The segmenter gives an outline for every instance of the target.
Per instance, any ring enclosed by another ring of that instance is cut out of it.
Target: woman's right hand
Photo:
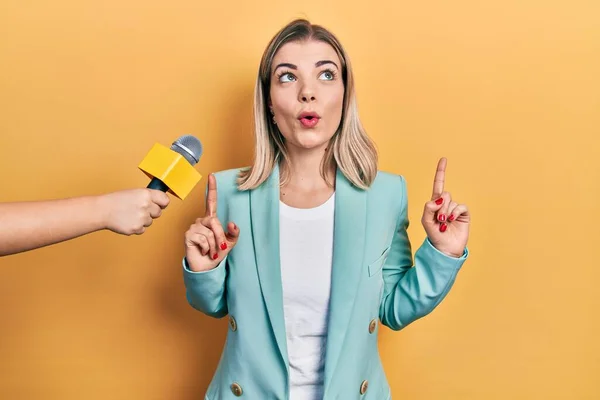
[[[211,173],[208,178],[208,189],[206,203],[206,215],[202,218],[198,218],[185,234],[185,256],[190,270],[196,272],[207,271],[214,268],[220,263],[236,244],[239,236],[239,228],[233,222],[229,222],[227,226],[227,231],[226,233],[217,217],[217,188],[216,179]]]

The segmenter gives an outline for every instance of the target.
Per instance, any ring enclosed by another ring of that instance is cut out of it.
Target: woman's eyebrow
[[[273,69],[273,73],[274,72],[279,68],[285,67],[293,70],[297,70],[299,68],[295,65],[290,63],[280,63]],[[330,60],[322,60],[315,63],[315,67],[319,67],[328,64],[332,64],[338,69],[339,69],[338,65],[334,62]]]
[[[315,63],[316,68],[326,64],[333,64],[336,68],[340,69],[339,68],[336,63],[330,60],[322,60]]]
[[[279,63],[273,70],[273,74],[278,68],[285,67],[286,67],[290,69],[297,70],[297,66],[293,64],[289,63]]]

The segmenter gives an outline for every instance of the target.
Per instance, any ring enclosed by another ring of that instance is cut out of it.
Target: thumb
[[[436,222],[436,214],[443,206],[443,199],[439,197],[439,199],[426,202],[424,209],[423,220],[427,222]]]
[[[226,237],[229,242],[234,244],[237,242],[239,235],[240,231],[238,226],[234,223],[233,222],[229,222],[227,226],[227,230]]]

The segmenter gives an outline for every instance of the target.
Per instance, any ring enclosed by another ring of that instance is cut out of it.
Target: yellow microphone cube
[[[202,177],[184,157],[169,148],[157,143],[156,143],[138,166],[149,178],[158,178],[168,186],[170,193],[183,200],[187,196]]]

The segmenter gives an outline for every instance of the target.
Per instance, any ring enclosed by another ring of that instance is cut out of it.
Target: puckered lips
[[[313,128],[317,125],[321,118],[316,112],[306,111],[299,114],[298,119],[301,125],[305,128]]]

